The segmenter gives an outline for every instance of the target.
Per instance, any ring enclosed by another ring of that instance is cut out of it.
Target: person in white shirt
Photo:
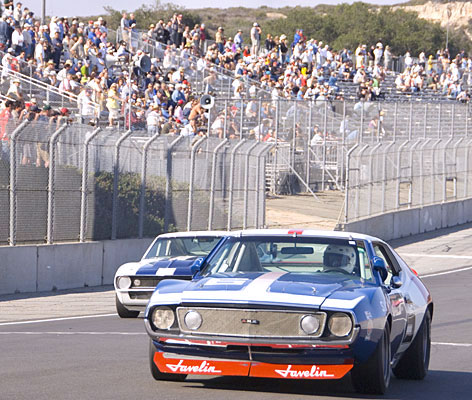
[[[197,133],[198,128],[197,127],[196,121],[197,120],[193,119],[181,129],[180,134],[182,136],[195,136]]]
[[[148,114],[146,119],[147,125],[148,134],[151,136],[157,133],[159,133],[159,122],[160,116],[158,111],[160,106],[154,105],[151,107],[151,111]]]
[[[19,55],[23,49],[24,38],[23,33],[21,28],[18,24],[12,34],[12,46],[15,51],[15,55]]]

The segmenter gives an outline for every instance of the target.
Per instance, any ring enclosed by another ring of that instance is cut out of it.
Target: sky
[[[117,10],[123,10],[132,11],[144,4],[154,4],[152,0],[143,1],[115,0],[82,0],[78,1],[58,0],[46,0],[46,15],[69,16],[85,16],[103,14],[104,10],[103,7],[108,5]],[[343,1],[331,0],[250,0],[224,0],[225,7],[252,7],[256,8],[263,5],[274,7],[294,6],[298,5],[303,6],[313,6],[319,4],[330,4],[353,3],[353,1],[345,0]],[[175,0],[171,3],[189,8],[198,8],[213,7],[218,3],[213,0],[198,0],[198,7],[195,7],[195,0]],[[23,5],[34,11],[37,17],[41,17],[42,0],[22,0]],[[396,4],[405,2],[401,0],[364,0],[373,4]],[[165,3],[168,1],[162,0],[161,3]]]

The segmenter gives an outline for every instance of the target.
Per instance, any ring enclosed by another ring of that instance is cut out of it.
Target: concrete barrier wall
[[[472,221],[472,199],[433,205],[420,208],[408,209],[376,216],[358,221],[348,223],[343,225],[343,230],[367,234],[378,237],[384,240],[389,240],[436,230],[439,229],[467,223]]]
[[[0,247],[0,294],[6,294],[47,291],[112,284],[115,271],[123,263],[140,259],[153,239],[124,239],[111,241],[44,245],[32,245],[9,247]]]

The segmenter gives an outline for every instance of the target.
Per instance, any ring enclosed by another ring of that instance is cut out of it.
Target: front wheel
[[[356,391],[360,393],[373,394],[384,394],[389,386],[391,375],[391,364],[390,329],[388,323],[384,329],[382,336],[378,344],[376,349],[370,358],[364,363],[355,366],[351,372],[351,377],[353,385]]]
[[[415,338],[408,349],[405,352],[398,363],[394,368],[393,371],[396,377],[403,379],[422,380],[426,376],[429,366],[431,342],[431,319],[430,312],[427,311]]]
[[[187,375],[186,374],[182,374],[164,373],[160,371],[154,361],[154,356],[156,352],[155,347],[151,339],[150,341],[149,350],[149,358],[151,374],[155,380],[176,381],[184,381]]]
[[[140,312],[138,311],[132,311],[127,309],[119,300],[117,295],[115,295],[115,300],[116,308],[118,315],[122,318],[137,318]]]

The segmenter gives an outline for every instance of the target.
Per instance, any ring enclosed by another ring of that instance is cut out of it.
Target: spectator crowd
[[[349,49],[335,50],[327,43],[306,37],[302,29],[298,29],[290,40],[286,35],[276,36],[264,32],[256,21],[249,30],[247,38],[240,29],[232,37],[226,34],[224,27],[218,27],[213,43],[204,24],[186,25],[181,14],[176,14],[168,21],[160,20],[148,27],[139,26],[134,14],[123,13],[119,27],[120,41],[110,41],[108,23],[104,18],[82,22],[78,18],[54,17],[45,25],[21,2],[5,1],[0,24],[1,75],[3,103],[0,118],[2,146],[6,143],[5,126],[10,119],[49,120],[52,124],[75,119],[94,125],[103,121],[111,128],[119,124],[127,129],[147,130],[148,134],[214,135],[222,137],[226,131],[231,138],[242,135],[236,117],[241,114],[255,123],[249,134],[260,140],[274,140],[270,126],[275,117],[275,108],[269,100],[261,109],[257,104],[257,94],[263,93],[267,99],[332,100],[345,98],[340,82],[353,82],[357,87],[356,96],[359,100],[374,100],[386,97],[382,86],[387,76],[392,75],[393,55],[388,45],[379,42],[373,45],[360,44],[353,52]],[[399,93],[413,94],[427,90],[452,99],[467,101],[470,96],[462,85],[464,74],[471,70],[472,62],[463,51],[453,59],[446,50],[428,57],[422,52],[416,60],[408,52],[404,57],[405,70],[395,77],[395,86]],[[209,113],[200,103],[201,93],[197,93],[191,79],[195,71],[173,64],[171,55],[176,52],[195,61],[197,70],[210,70],[204,81],[207,93],[216,94],[217,71],[231,75],[233,82],[231,89],[235,102],[209,120]],[[58,92],[71,95],[77,107],[54,109],[42,99],[30,97],[22,91],[22,74],[54,87]],[[164,49],[162,58],[149,57],[150,67],[144,71],[137,66],[146,54],[147,47],[159,43]]]

